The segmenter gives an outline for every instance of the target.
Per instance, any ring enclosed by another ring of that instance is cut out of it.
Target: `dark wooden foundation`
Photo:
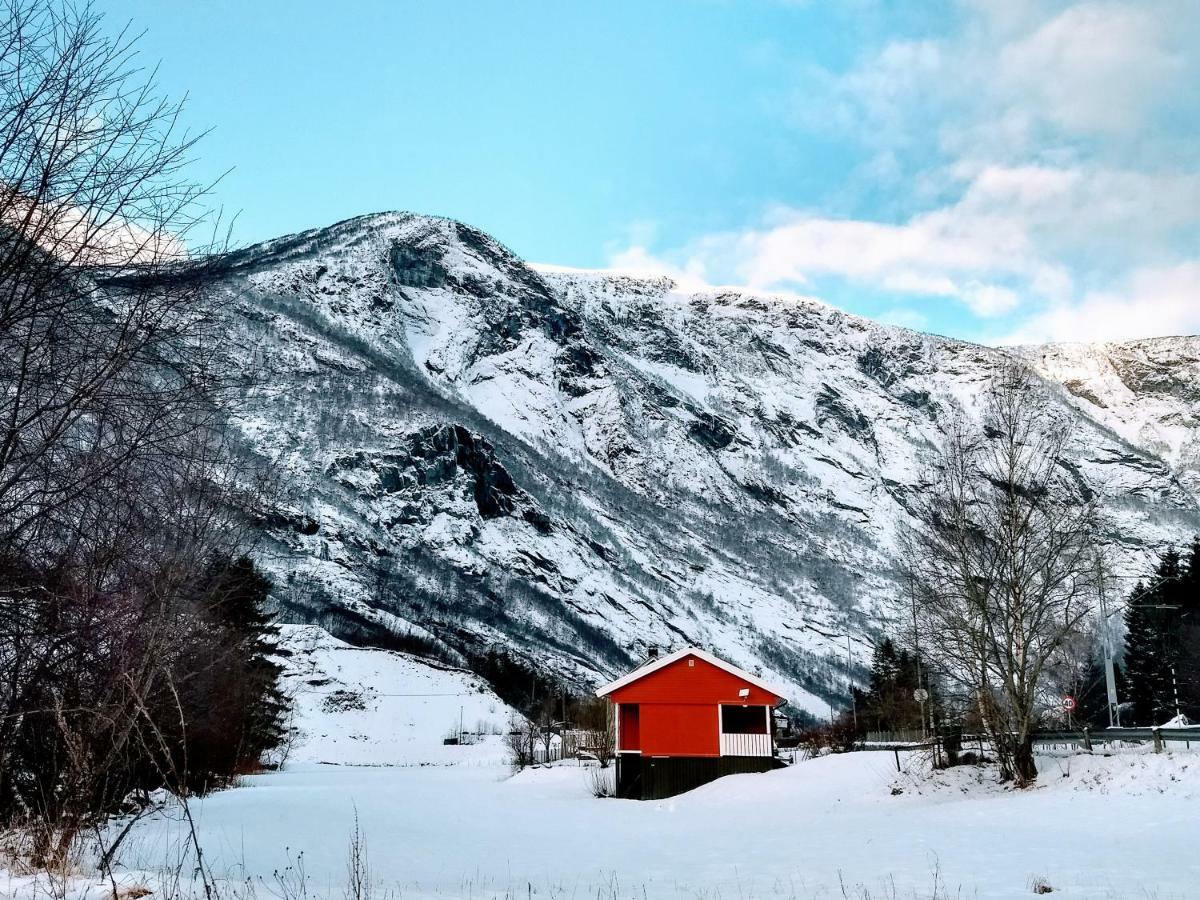
[[[638,754],[621,753],[616,758],[616,796],[627,799],[656,800],[681,794],[726,775],[764,772],[784,766],[781,761],[771,757],[644,757]]]

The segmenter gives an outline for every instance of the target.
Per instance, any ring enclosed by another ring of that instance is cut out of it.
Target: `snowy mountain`
[[[728,290],[685,291],[668,279],[532,268],[485,234],[456,222],[408,214],[381,214],[258,245],[231,255],[214,284],[230,314],[235,368],[245,376],[235,421],[248,453],[280,483],[282,497],[264,518],[263,564],[275,575],[279,605],[288,619],[319,622],[343,637],[390,635],[396,646],[437,648],[454,662],[474,661],[498,647],[582,686],[618,672],[653,645],[699,644],[791,687],[795,704],[820,713],[845,692],[848,655],[858,668],[868,656],[870,638],[902,613],[903,588],[895,579],[897,536],[948,418],[966,410],[1007,352],[873,323],[812,300]],[[1124,345],[1019,348],[1048,379],[1062,386],[1060,415],[1073,428],[1072,461],[1081,486],[1103,497],[1117,558],[1140,567],[1161,544],[1200,532],[1200,338],[1183,338]]]
[[[1106,426],[1131,443],[1146,450],[1168,463],[1183,485],[1194,495],[1200,495],[1200,336],[1162,338],[1114,344],[1059,344],[1018,349],[1047,378],[1065,387],[1073,404],[1083,413]]]

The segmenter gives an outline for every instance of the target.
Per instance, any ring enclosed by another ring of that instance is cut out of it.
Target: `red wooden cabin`
[[[785,699],[761,679],[700,649],[686,648],[659,658],[653,658],[628,674],[600,688],[596,693],[613,703],[616,726],[616,772],[617,796],[638,799],[655,799],[675,795],[727,774],[765,771],[780,765],[775,757],[772,709]]]

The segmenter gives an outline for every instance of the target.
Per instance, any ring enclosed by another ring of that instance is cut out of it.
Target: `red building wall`
[[[720,748],[718,707],[713,704],[650,704],[642,706],[644,725],[641,730],[641,750],[643,755],[685,756],[720,756]]]
[[[642,755],[681,756],[720,756],[720,726],[718,706],[723,703],[773,706],[781,698],[699,658],[689,655],[626,685],[609,694],[610,701],[623,705],[635,704],[639,705],[637,745],[632,742],[632,735],[622,732],[620,740],[621,749],[640,749]],[[746,697],[738,696],[743,689],[750,691]],[[621,727],[625,727],[626,715],[621,715]]]

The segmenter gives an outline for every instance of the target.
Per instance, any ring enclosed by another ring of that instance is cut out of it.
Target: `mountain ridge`
[[[286,481],[288,492],[264,518],[262,563],[275,577],[280,610],[291,619],[322,622],[346,637],[404,639],[476,664],[490,650],[501,650],[575,684],[593,684],[627,666],[651,645],[702,645],[790,685],[796,705],[818,715],[845,694],[847,679],[861,674],[873,637],[898,623],[896,545],[948,417],[971,413],[981,385],[1013,354],[1027,358],[1061,390],[1055,413],[1081,431],[1071,450],[1080,480],[1105,500],[1114,552],[1122,565],[1143,565],[1156,548],[1200,529],[1200,484],[1188,428],[1200,411],[1200,400],[1171,379],[1170,352],[1003,350],[872,322],[814,299],[787,297],[774,304],[755,292],[719,288],[694,292],[669,280],[591,271],[538,271],[487,234],[451,219],[382,212],[270,241],[231,253],[212,285],[230,314],[233,370],[245,373],[234,422],[249,455]],[[1186,380],[1194,362],[1190,345],[1174,350]]]

